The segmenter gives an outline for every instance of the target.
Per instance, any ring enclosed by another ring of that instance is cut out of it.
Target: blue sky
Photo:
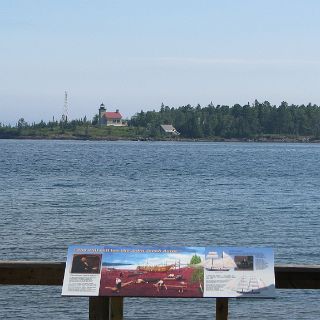
[[[316,0],[297,1],[293,0],[263,1],[249,0],[235,1],[196,0],[154,1],[138,0],[134,1],[59,0],[51,1],[13,0],[1,2],[0,9],[0,123],[14,123],[22,116],[28,121],[50,120],[53,116],[60,118],[63,110],[64,90],[69,92],[69,118],[86,117],[92,118],[102,100],[110,111],[119,109],[126,118],[138,111],[157,109],[162,103],[176,107],[187,104],[228,104],[252,102],[256,99],[277,104],[284,100],[300,104],[310,102],[320,104],[320,45],[318,40],[320,32],[320,2]]]

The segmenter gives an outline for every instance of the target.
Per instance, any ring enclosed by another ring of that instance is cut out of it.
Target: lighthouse
[[[104,116],[105,112],[106,114],[106,109],[104,104],[102,102],[99,109],[99,124],[101,125],[105,123]]]

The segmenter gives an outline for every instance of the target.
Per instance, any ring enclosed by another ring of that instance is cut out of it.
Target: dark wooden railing
[[[23,261],[0,261],[0,285],[62,285],[65,267],[65,262],[45,262]],[[320,265],[307,266],[303,265],[277,265],[275,268],[275,280],[276,288],[281,289],[320,289]],[[123,297],[89,297],[89,320],[123,320]],[[216,320],[226,320],[228,317],[228,298],[216,298]]]

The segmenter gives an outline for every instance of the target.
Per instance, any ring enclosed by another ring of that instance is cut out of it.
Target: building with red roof
[[[114,112],[107,112],[107,111],[103,103],[100,105],[99,112],[99,123],[100,125],[113,126],[127,126],[127,122],[122,119],[122,116],[118,109]]]

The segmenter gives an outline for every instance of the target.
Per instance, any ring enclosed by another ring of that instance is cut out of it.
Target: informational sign
[[[135,297],[249,297],[274,297],[275,290],[273,250],[269,248],[204,247],[126,246],[100,246],[76,245],[69,247],[62,291],[62,295],[71,296],[112,296]]]

